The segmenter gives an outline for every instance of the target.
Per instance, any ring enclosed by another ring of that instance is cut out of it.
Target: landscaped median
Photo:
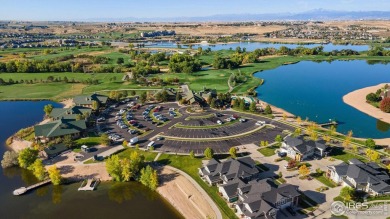
[[[234,124],[238,122],[238,120],[237,119],[229,122],[226,122],[222,124],[209,125],[201,126],[182,125],[182,123],[180,122],[174,125],[175,128],[188,129],[211,129],[223,127],[229,126]]]
[[[189,116],[186,118],[185,119],[185,120],[189,121],[187,120],[192,120],[205,119],[212,118],[216,116],[213,114],[206,114],[208,115],[194,116]]]
[[[268,127],[268,125],[264,125],[250,131],[236,135],[227,136],[223,137],[211,138],[191,138],[175,137],[171,136],[161,135],[163,137],[167,140],[186,141],[208,141],[212,141],[229,140],[234,139],[239,137],[243,137],[254,133],[264,128]]]

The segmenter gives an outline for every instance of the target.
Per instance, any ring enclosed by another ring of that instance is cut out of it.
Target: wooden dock
[[[50,183],[52,181],[49,179],[44,181],[43,181],[27,187],[22,187],[13,191],[13,195],[17,196],[20,195],[24,194],[25,193],[30,190],[34,189],[43,185]]]
[[[95,189],[99,183],[100,181],[100,179],[93,178],[93,179],[84,180],[78,189],[78,191],[91,191],[95,190]]]
[[[318,125],[322,127],[331,126],[333,125],[336,126],[338,125],[338,122],[336,121],[331,121],[331,122],[319,124]]]

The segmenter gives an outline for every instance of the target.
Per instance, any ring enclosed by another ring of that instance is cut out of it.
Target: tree
[[[122,171],[121,162],[118,155],[113,155],[109,157],[106,162],[106,169],[107,171],[110,175],[115,181],[122,181]],[[130,171],[130,166],[129,169]]]
[[[119,65],[120,65],[124,63],[124,58],[120,57],[118,58],[116,63]]]
[[[281,135],[277,135],[275,138],[275,142],[277,142],[279,144],[283,141],[283,137],[282,139]]]
[[[380,154],[378,152],[371,149],[367,149],[366,152],[366,156],[372,161],[376,161],[380,158]]]
[[[340,191],[340,197],[342,197],[345,201],[349,201],[353,199],[355,194],[355,190],[352,188],[348,186],[343,187]]]
[[[329,130],[329,134],[330,136],[334,136],[334,135],[336,132],[336,126],[332,125]]]
[[[189,154],[190,158],[193,158],[191,159],[195,158],[195,155],[193,150],[191,150]]]
[[[213,108],[217,107],[216,106],[215,101],[216,103],[216,99],[214,98],[212,98],[210,103],[210,107]]]
[[[353,145],[352,148],[354,152],[354,153],[358,153],[358,146],[357,145]]]
[[[147,93],[146,92],[142,92],[140,96],[140,100],[142,104],[146,102],[147,98]]]
[[[135,90],[131,90],[130,93],[131,96],[135,96],[136,95],[136,91]]]
[[[212,149],[208,147],[208,148],[205,149],[204,154],[207,159],[209,159],[213,158],[214,153],[213,149]]]
[[[302,120],[300,116],[299,115],[296,119],[296,122],[300,125],[302,122]]]
[[[6,168],[14,166],[18,166],[18,154],[14,151],[6,151],[3,156],[1,163],[2,168]]]
[[[256,112],[256,104],[254,101],[250,103],[249,110],[251,112]]]
[[[128,143],[125,139],[122,143],[123,146],[126,147],[128,146]]]
[[[236,147],[231,147],[229,150],[229,155],[230,153],[231,157],[236,158],[237,156],[237,151]]]
[[[182,97],[178,91],[176,94],[176,101],[180,101],[182,98]]]
[[[97,110],[100,108],[100,103],[99,102],[94,100],[93,102],[92,100],[92,109],[96,111]]]
[[[50,178],[52,183],[54,184],[52,185],[57,185],[61,184],[62,178],[60,172],[56,166],[54,165],[48,168],[49,179]]]
[[[293,136],[296,137],[300,136],[302,133],[302,132],[301,128],[296,128],[294,131],[294,132]]]
[[[380,109],[384,112],[386,113],[390,113],[390,97],[385,97],[380,103]]]
[[[294,168],[297,164],[296,160],[292,159],[288,161],[288,167],[290,168]]]
[[[108,146],[110,144],[110,140],[108,135],[104,133],[104,135],[103,133],[100,137],[100,144],[104,146]]]
[[[47,117],[50,113],[51,113],[53,109],[53,105],[52,104],[48,104],[44,106],[44,111]]]
[[[157,171],[152,169],[149,165],[146,167],[141,169],[140,182],[144,185],[148,187],[152,190],[154,190],[157,188],[158,184],[158,178]]]
[[[124,181],[129,181],[132,175],[130,168],[131,170],[131,163],[129,159],[127,158],[125,158],[120,161],[120,167],[119,167],[121,171],[121,175],[120,178]]]
[[[287,114],[283,113],[282,117],[283,115],[283,120],[286,121],[287,119]]]
[[[66,135],[65,137],[64,135],[63,142],[63,143],[66,147],[71,148],[75,146],[75,143],[72,138],[71,135]]]
[[[325,135],[321,138],[327,143],[329,143],[331,139],[332,138],[328,135]]]
[[[267,105],[265,109],[264,108],[264,113],[267,114],[272,114],[272,110],[270,105]]]
[[[46,171],[44,167],[41,159],[36,159],[34,163],[30,166],[30,168],[32,171],[34,175],[38,180],[42,181],[45,177]]]
[[[23,168],[27,168],[30,166],[34,163],[38,156],[38,151],[30,148],[26,148],[19,152],[18,160],[19,164],[19,166]]]
[[[350,145],[352,138],[353,133],[352,130],[350,130],[345,138],[345,139],[342,145],[345,147],[348,147]]]
[[[303,176],[307,176],[310,172],[309,167],[308,169],[306,165],[301,165],[303,166],[299,167],[298,173]]]
[[[381,97],[378,95],[374,93],[370,93],[366,96],[366,100],[369,102],[377,102],[381,100]]]
[[[371,138],[367,139],[365,142],[365,146],[371,148],[371,149],[375,149],[376,145],[375,141]]]

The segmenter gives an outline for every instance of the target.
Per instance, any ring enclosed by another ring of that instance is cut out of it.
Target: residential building
[[[50,159],[55,157],[66,151],[71,150],[67,146],[62,143],[60,144],[59,144],[51,146],[44,148],[43,152],[44,156]]]
[[[85,107],[92,108],[93,104],[93,100],[94,101],[98,102],[99,106],[105,106],[107,102],[108,98],[107,96],[97,94],[93,94],[91,95],[83,95],[77,96],[73,98],[73,101],[76,106],[80,106]]]
[[[248,186],[243,188],[239,189],[239,199],[236,205],[237,213],[243,218],[249,219],[268,218],[273,219],[278,218],[278,214],[279,210],[284,209],[288,207],[293,207],[298,205],[300,194],[297,186],[289,184],[284,184],[277,186],[274,183],[273,185],[271,180],[267,179],[253,182],[252,184],[248,183]]]
[[[324,141],[318,141],[306,140],[302,137],[304,136],[295,137],[287,136],[282,143],[281,150],[281,152],[286,152],[288,156],[298,161],[306,160],[315,155],[321,157],[327,156],[330,152],[330,147],[326,145]]]
[[[79,115],[83,115],[81,116],[87,115],[87,116],[91,115],[92,111],[90,108],[79,106],[74,106],[70,108],[54,108],[50,114],[49,117],[53,119],[54,120],[64,119],[69,120],[76,120],[78,116]],[[86,119],[88,118],[83,118]]]
[[[249,157],[243,157],[235,159],[230,158],[225,161],[220,162],[215,159],[211,159],[208,164],[201,168],[199,168],[199,173],[203,180],[212,185],[221,183],[225,184],[237,178],[247,182],[253,179],[257,179],[260,173],[254,161]]]
[[[36,140],[40,140],[42,142],[47,142],[55,138],[70,135],[74,138],[80,137],[86,130],[86,121],[84,120],[70,120],[60,119],[40,125],[38,125],[34,126],[34,128],[35,136]]]
[[[328,166],[327,175],[331,180],[340,185],[344,186],[348,186],[353,188],[359,191],[363,191],[375,196],[381,195],[390,194],[390,178],[388,173],[382,168],[377,164],[373,162],[364,163],[356,159],[351,159],[348,164],[344,163],[337,165],[332,166]]]

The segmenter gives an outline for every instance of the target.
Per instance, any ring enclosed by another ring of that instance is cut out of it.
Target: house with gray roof
[[[327,156],[330,151],[331,148],[325,144],[325,141],[319,141],[305,140],[303,136],[295,137],[287,136],[282,143],[281,150],[281,152],[286,152],[288,156],[298,161],[306,160],[315,155],[322,157]]]
[[[222,162],[220,162],[215,159],[211,159],[208,164],[199,169],[199,174],[203,180],[211,185],[222,183],[225,184],[237,178],[238,178],[246,182],[257,178],[260,172],[256,166],[255,162],[249,157],[242,157],[236,159],[230,158]]]
[[[55,138],[70,135],[74,138],[80,137],[81,134],[87,129],[85,120],[70,120],[60,119],[40,125],[38,125],[34,126],[34,128],[35,136],[36,140],[40,140],[42,142],[47,142]]]
[[[92,109],[90,108],[79,106],[74,106],[70,108],[54,108],[50,114],[49,117],[53,119],[54,120],[64,119],[69,120],[76,120],[78,116],[82,116],[86,115],[87,116],[91,115],[92,111]]]
[[[370,162],[368,163],[364,163],[356,159],[351,159],[348,164],[344,163],[337,165],[332,166],[328,166],[327,177],[336,183],[343,186],[348,186],[353,188],[357,190],[366,192],[373,196],[390,194],[390,179],[389,175],[385,170],[375,163]]]
[[[184,94],[186,95],[182,98],[184,99],[191,105],[199,105],[199,106],[204,104],[204,99],[199,95],[195,93],[191,90]]]
[[[242,191],[239,192],[239,200],[235,206],[238,214],[240,214],[242,218],[252,219],[265,218],[278,218],[278,213],[280,209],[284,209],[290,207],[297,206],[299,201],[300,194],[297,186],[289,184],[284,184],[277,186],[273,184],[270,184],[270,180],[267,179],[253,183],[251,187],[244,192]]]
[[[98,94],[94,94],[90,95],[80,95],[73,98],[73,101],[76,106],[80,106],[85,107],[92,108],[93,102],[94,101],[98,102],[99,104],[99,106],[105,106],[107,102],[108,98],[107,96]]]

